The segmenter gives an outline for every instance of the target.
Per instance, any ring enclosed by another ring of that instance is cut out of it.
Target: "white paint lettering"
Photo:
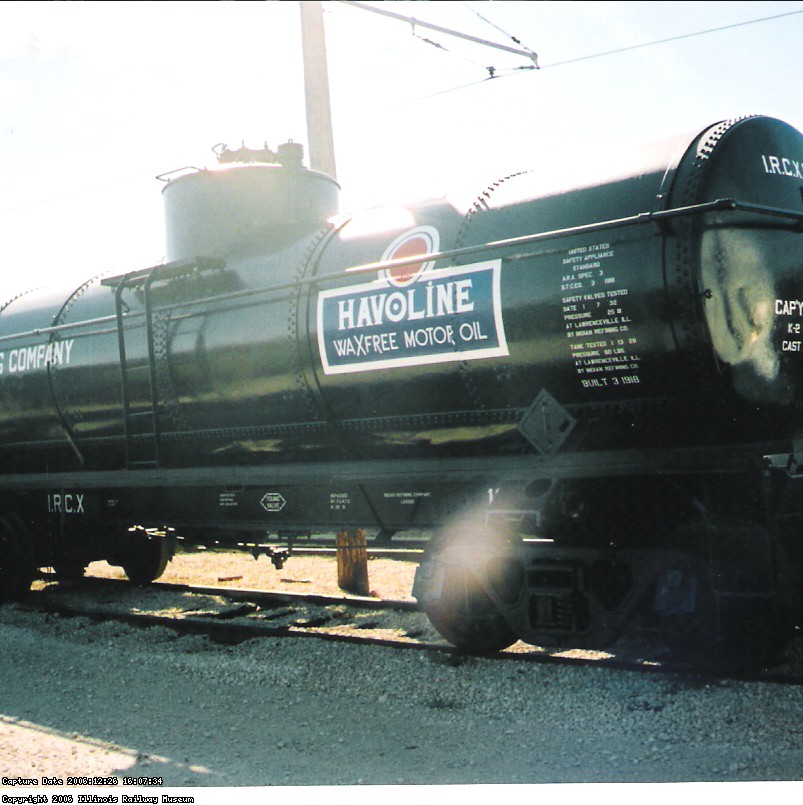
[[[347,300],[339,300],[338,303],[339,330],[350,329],[354,326],[354,311],[355,299],[349,299]]]
[[[17,373],[70,363],[72,348],[74,344],[74,339],[70,339],[63,342],[47,343],[14,349],[9,352],[8,367],[9,373]]]
[[[85,514],[84,502],[85,494],[73,493],[67,493],[63,494],[57,493],[47,495],[47,509],[48,513],[63,514]]]
[[[775,299],[775,315],[798,316],[803,316],[803,300],[791,300]]]
[[[467,313],[474,311],[474,303],[469,301],[470,291],[474,282],[470,279],[466,279],[455,282],[456,290],[456,309],[458,313]]]

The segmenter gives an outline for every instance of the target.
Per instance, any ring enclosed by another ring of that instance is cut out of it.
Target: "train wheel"
[[[758,527],[731,524],[717,527],[697,527],[682,536],[691,549],[684,572],[687,578],[695,580],[696,591],[694,611],[665,618],[667,644],[676,657],[705,670],[723,673],[751,672],[778,665],[793,634],[797,612],[798,591],[784,552],[765,530]]]
[[[467,652],[488,653],[502,650],[516,642],[517,638],[478,581],[476,570],[472,571],[472,562],[482,561],[482,552],[472,551],[471,539],[461,539],[442,533],[433,538],[428,547],[416,580],[419,601],[423,610],[436,630],[455,647]]]
[[[27,529],[21,519],[11,515],[6,517],[0,517],[0,602],[17,600],[23,597],[29,590],[34,577],[35,569],[33,549]]]
[[[174,540],[162,531],[157,532],[151,529],[135,527],[129,539],[121,565],[128,579],[137,586],[146,586],[161,576],[174,555],[175,547]]]

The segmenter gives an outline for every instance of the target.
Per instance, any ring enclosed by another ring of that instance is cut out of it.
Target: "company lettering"
[[[773,155],[762,155],[761,157],[765,173],[783,175],[799,179],[803,179],[803,162],[786,157]]]
[[[47,507],[48,513],[84,514],[84,494],[70,493],[62,494],[56,493],[47,495]]]
[[[15,349],[8,352],[0,352],[0,375],[6,371],[10,374],[35,370],[48,366],[65,365],[70,363],[74,339],[54,342]]]
[[[780,315],[803,316],[803,300],[789,300],[775,299],[775,314]]]
[[[472,280],[467,279],[436,286],[431,280],[424,288],[412,288],[404,292],[398,291],[391,293],[375,294],[357,299],[352,298],[338,301],[338,330],[353,329],[382,325],[385,320],[395,323],[405,320],[411,321],[441,317],[447,315],[472,312],[475,304],[470,301]]]
[[[320,356],[326,374],[366,371],[396,367],[508,355],[501,310],[501,259],[457,267],[424,271],[410,287],[396,289],[388,279],[321,292],[318,298],[318,337]]]

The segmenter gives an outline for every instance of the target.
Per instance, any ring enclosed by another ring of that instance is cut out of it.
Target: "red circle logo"
[[[439,239],[437,230],[431,227],[421,227],[397,238],[388,248],[382,258],[383,261],[399,260],[419,256],[423,257],[437,251]],[[389,268],[382,271],[381,276],[397,287],[404,287],[416,281],[421,274],[432,266],[434,261],[420,261]]]

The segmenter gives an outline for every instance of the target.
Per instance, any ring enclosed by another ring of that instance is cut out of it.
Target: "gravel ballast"
[[[803,688],[791,685],[714,679],[667,673],[640,673],[603,668],[532,664],[327,642],[309,638],[268,638],[225,647],[198,636],[179,637],[163,627],[144,630],[113,623],[32,613],[17,605],[0,608],[0,764],[4,775],[26,777],[117,776],[162,777],[166,786],[215,786],[613,782],[799,780],[803,775]],[[315,587],[314,573],[334,578],[334,560],[306,558],[316,566],[305,587]],[[392,586],[372,563],[373,587]],[[226,565],[221,577],[239,575]]]

